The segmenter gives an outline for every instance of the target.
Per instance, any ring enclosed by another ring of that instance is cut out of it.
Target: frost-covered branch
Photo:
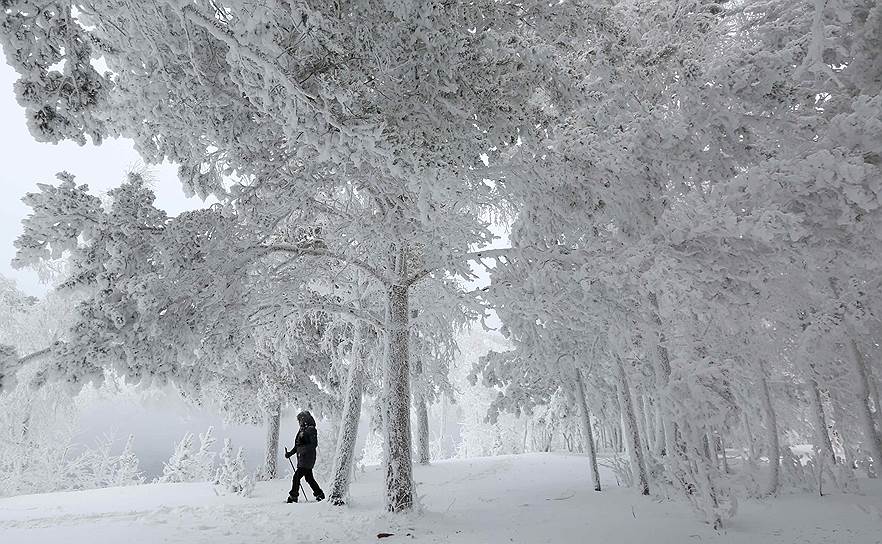
[[[313,247],[307,247],[288,244],[268,244],[258,248],[269,253],[275,252],[290,253],[307,256],[323,257],[331,259],[354,266],[362,270],[378,281],[384,284],[389,284],[391,280],[386,277],[381,271],[362,260],[341,255],[326,249]]]
[[[374,315],[364,309],[358,309],[328,302],[322,302],[308,303],[302,304],[297,302],[289,304],[269,304],[258,307],[250,316],[253,325],[258,325],[262,322],[252,320],[257,316],[269,310],[284,310],[286,318],[298,313],[319,312],[341,315],[352,319],[370,324],[378,330],[383,330],[385,326],[384,322]]]
[[[224,43],[243,57],[248,58],[266,70],[277,73],[286,89],[294,95],[308,102],[315,102],[317,98],[302,90],[295,78],[264,53],[240,42],[231,30],[223,26],[216,20],[202,13],[194,5],[183,6],[182,11],[188,20],[204,29],[214,37]]]

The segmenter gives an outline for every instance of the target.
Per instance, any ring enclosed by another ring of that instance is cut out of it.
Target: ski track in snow
[[[258,484],[252,499],[216,495],[209,484],[153,484],[144,486],[14,497],[0,500],[0,544],[114,543],[133,544],[161,543],[212,544],[398,542],[473,544],[598,542],[606,543],[859,544],[882,543],[882,484],[862,481],[863,494],[825,496],[787,495],[768,501],[742,501],[739,514],[721,533],[700,522],[684,503],[640,496],[632,489],[616,488],[613,474],[602,468],[606,488],[601,494],[592,491],[585,457],[550,454],[525,455],[439,462],[427,467],[414,467],[422,511],[402,516],[382,512],[381,471],[375,468],[359,474],[353,485],[351,506],[339,509],[323,503],[284,504],[290,481],[280,480]],[[395,533],[392,537],[377,540],[380,532]]]

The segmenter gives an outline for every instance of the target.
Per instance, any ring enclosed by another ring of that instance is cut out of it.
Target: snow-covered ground
[[[352,506],[337,509],[326,503],[284,504],[289,483],[285,479],[259,484],[252,499],[216,495],[209,484],[154,484],[134,487],[0,498],[0,544],[116,543],[125,544],[185,543],[248,544],[376,542],[378,533],[395,533],[379,542],[470,543],[607,543],[856,544],[882,543],[882,484],[862,481],[863,494],[825,496],[787,495],[768,501],[741,501],[739,515],[721,533],[698,521],[685,504],[637,495],[632,489],[617,488],[611,472],[603,473],[606,490],[599,494],[591,490],[584,457],[553,454],[524,455],[440,462],[414,470],[424,511],[405,516],[387,514],[382,511],[380,470],[371,468],[354,482]]]

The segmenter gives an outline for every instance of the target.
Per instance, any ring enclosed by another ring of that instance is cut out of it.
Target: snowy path
[[[339,510],[324,503],[283,504],[289,483],[281,480],[258,485],[254,498],[217,497],[207,484],[168,484],[0,499],[0,544],[114,543],[131,544],[176,543],[253,544],[377,542],[378,532],[396,533],[380,542],[467,543],[471,544],[524,543],[624,543],[843,544],[882,543],[882,486],[864,482],[865,495],[818,497],[791,496],[768,502],[743,501],[739,515],[722,534],[697,521],[684,504],[639,496],[631,490],[616,488],[610,474],[604,474],[608,490],[595,494],[589,486],[583,457],[538,454],[446,462],[415,469],[424,513],[398,517],[381,512],[381,475],[376,469],[363,474],[353,486],[353,505]]]

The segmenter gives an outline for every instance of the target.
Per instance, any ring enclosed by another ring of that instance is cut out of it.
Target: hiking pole
[[[306,502],[310,502],[302,485],[302,482],[298,482],[302,493]],[[295,472],[296,474],[296,469],[293,464],[289,456],[289,458],[287,458],[292,468]]]

